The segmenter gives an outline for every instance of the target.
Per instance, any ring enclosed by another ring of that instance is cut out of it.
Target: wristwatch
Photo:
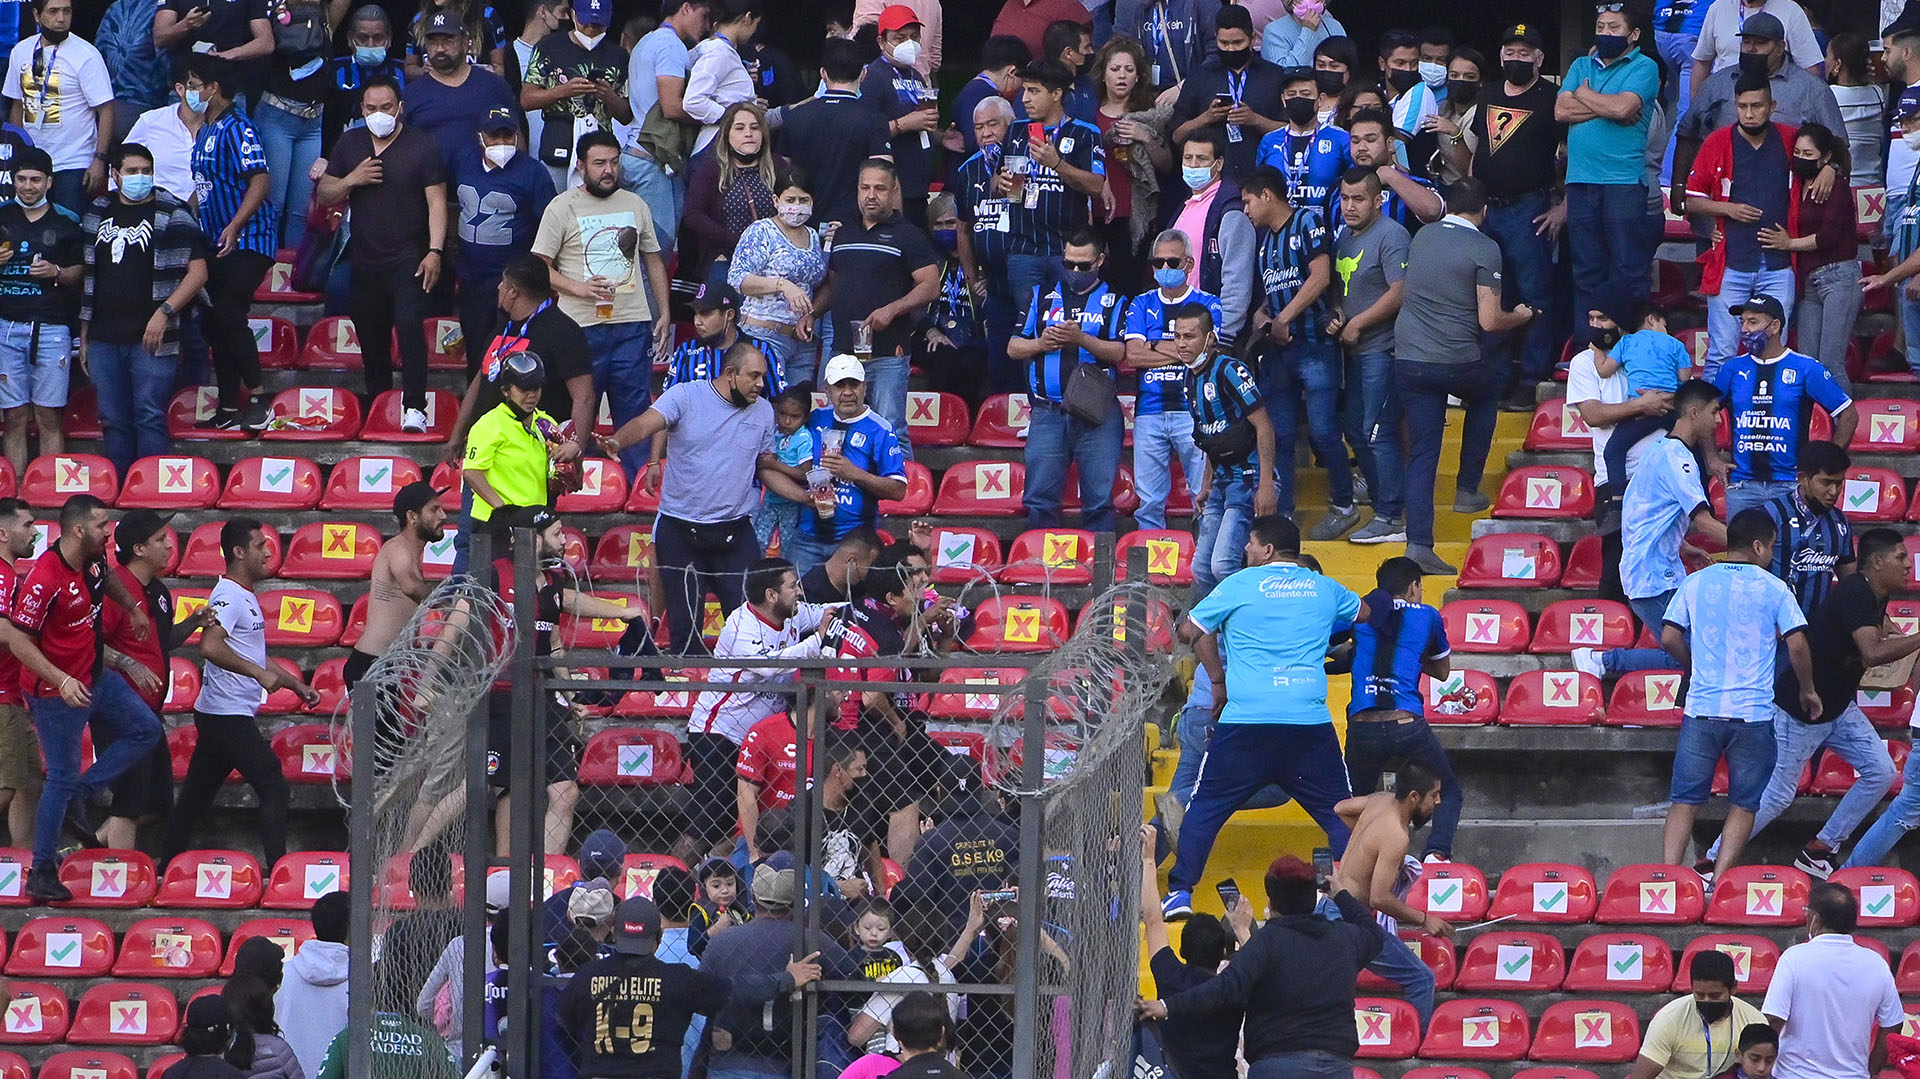
[[[160,310],[167,316],[173,316],[176,312],[176,308],[172,305],[170,301],[163,301],[160,306]]]

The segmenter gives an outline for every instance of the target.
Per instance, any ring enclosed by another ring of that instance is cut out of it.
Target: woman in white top
[[[1864,34],[1843,31],[1830,39],[1826,54],[1826,68],[1831,91],[1839,108],[1852,161],[1851,185],[1855,187],[1882,187],[1885,181],[1881,138],[1887,88],[1869,81],[1868,40]]]

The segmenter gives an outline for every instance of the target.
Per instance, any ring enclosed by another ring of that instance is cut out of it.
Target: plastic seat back
[[[368,510],[390,512],[395,491],[422,478],[422,472],[418,464],[405,457],[375,455],[349,457],[334,465],[329,472],[321,506],[327,510]],[[444,503],[450,508],[458,506],[458,496],[449,491],[453,501]]]
[[[1881,928],[1901,928],[1920,924],[1920,884],[1912,873],[1899,869],[1876,867],[1856,867],[1838,870],[1828,878],[1830,882],[1840,884],[1854,892],[1859,903],[1859,924],[1864,927]]]
[[[1633,671],[1617,679],[1603,722],[1608,726],[1635,727],[1678,727],[1681,721],[1680,692],[1683,675],[1676,671]]]
[[[933,578],[936,583],[966,584],[991,578],[1001,572],[1004,562],[1000,540],[993,531],[981,528],[941,524],[934,530]]]
[[[1509,993],[1558,991],[1565,977],[1567,968],[1564,950],[1557,939],[1540,933],[1507,931],[1489,931],[1474,938],[1467,946],[1459,962],[1459,971],[1454,983],[1455,991]]]
[[[234,463],[229,469],[225,488],[217,501],[220,508],[234,510],[304,511],[318,507],[325,490],[325,483],[320,468],[314,461],[300,457],[249,457]]]
[[[944,447],[964,445],[972,426],[965,401],[956,394],[930,391],[909,391],[907,406],[907,437],[915,447]]]
[[[1359,997],[1353,1003],[1358,1044],[1357,1059],[1401,1060],[1413,1057],[1420,1045],[1420,1019],[1412,1005],[1399,998]]]
[[[1811,880],[1804,872],[1792,867],[1750,865],[1737,867],[1718,878],[1705,918],[1707,924],[1735,926],[1796,926],[1803,921]]]
[[[1535,519],[1584,519],[1591,516],[1594,503],[1594,483],[1590,472],[1577,466],[1525,466],[1511,470],[1504,479],[1493,506],[1493,516],[1500,518]]]
[[[223,954],[221,935],[212,924],[200,919],[175,916],[145,918],[128,927],[111,973],[116,977],[145,978],[212,978],[217,970]]]
[[[1635,639],[1632,614],[1625,604],[1601,599],[1575,599],[1552,602],[1540,613],[1529,651],[1538,654],[1570,653],[1573,648],[1611,649],[1631,647]]]
[[[1687,991],[1691,983],[1690,970],[1693,956],[1701,951],[1718,950],[1728,955],[1734,961],[1737,991],[1741,993],[1763,993],[1769,985],[1781,953],[1779,946],[1768,937],[1749,934],[1703,934],[1689,940],[1677,963],[1672,988],[1675,992]]]
[[[1515,914],[1517,921],[1552,924],[1576,924],[1591,921],[1598,905],[1597,889],[1592,874],[1581,866],[1564,863],[1526,863],[1512,867],[1501,875],[1489,915],[1497,918]]]
[[[1471,599],[1448,602],[1442,606],[1441,612],[1449,643],[1457,652],[1487,654],[1518,654],[1526,651],[1531,635],[1530,623],[1526,610],[1517,603],[1506,600]]]
[[[1007,554],[1005,565],[998,575],[1003,582],[1018,584],[1086,585],[1092,583],[1095,540],[1091,532],[1079,529],[1053,528],[1026,531],[1017,536]]]
[[[137,459],[129,468],[116,503],[120,508],[149,508],[174,511],[207,509],[216,505],[221,493],[221,482],[218,468],[207,458],[187,456],[156,456]]]
[[[9,985],[11,998],[0,1013],[0,1044],[29,1045],[59,1043],[63,1038],[70,1022],[70,1010],[67,996],[56,986],[43,982],[15,981]]]
[[[175,857],[166,868],[155,905],[166,907],[214,909],[239,909],[257,906],[262,894],[263,876],[259,865],[252,855],[236,850],[192,850]]]
[[[1024,490],[1025,468],[1022,463],[1009,461],[963,461],[952,466],[942,475],[932,511],[939,516],[1011,516],[1024,512],[1021,499]]]
[[[298,387],[284,390],[275,395],[271,403],[267,428],[261,434],[262,439],[280,441],[318,441],[343,442],[358,439],[363,424],[360,400],[350,391],[332,387]]]
[[[1673,980],[1675,971],[1672,951],[1663,939],[1647,934],[1623,933],[1600,933],[1583,938],[1575,948],[1564,984],[1566,992],[1611,993],[1666,993]]]
[[[1597,1000],[1566,1000],[1552,1003],[1541,1016],[1529,1058],[1539,1060],[1604,1063],[1623,1063],[1633,1061],[1638,1054],[1641,1034],[1638,1016],[1632,1008],[1618,1002]]]
[[[60,881],[75,894],[71,907],[135,908],[147,906],[157,890],[155,867],[150,857],[138,850],[79,850],[62,861],[59,872]]]
[[[1499,690],[1492,677],[1481,671],[1462,667],[1452,669],[1447,679],[1436,680],[1424,675],[1421,680],[1422,690],[1426,703],[1426,717],[1429,725],[1457,725],[1466,726],[1491,724],[1499,717],[1501,704]]]
[[[1408,904],[1426,913],[1438,914],[1450,922],[1475,922],[1484,917],[1491,901],[1484,875],[1476,868],[1462,862],[1429,863],[1406,897]]]
[[[1458,577],[1461,588],[1550,588],[1559,585],[1563,571],[1559,545],[1549,537],[1528,533],[1501,533],[1481,537],[1472,541]]]
[[[1499,718],[1502,726],[1545,725],[1555,726],[1594,726],[1603,718],[1604,708],[1600,680],[1581,671],[1536,670],[1522,673],[1511,681]]]
[[[302,851],[285,854],[271,871],[261,905],[271,910],[310,910],[317,899],[332,892],[348,890],[349,882],[349,857],[344,851]]]
[[[1142,549],[1146,551],[1146,573],[1148,582],[1163,587],[1171,585],[1183,587],[1191,584],[1193,579],[1193,554],[1194,534],[1178,530],[1142,530],[1127,533],[1116,543],[1114,572],[1117,581],[1128,580],[1133,550]]]
[[[43,455],[33,459],[20,479],[18,495],[31,506],[42,508],[58,508],[75,494],[89,494],[112,506],[119,493],[119,476],[114,466],[104,457],[88,454]]]
[[[96,919],[63,914],[31,919],[17,930],[5,969],[7,976],[23,977],[91,978],[108,975],[116,954],[115,935],[105,923]]]
[[[1429,1059],[1509,1061],[1523,1059],[1531,1040],[1531,1026],[1526,1012],[1512,1001],[1489,998],[1455,998],[1440,1003],[1434,1013],[1419,1055]]]
[[[67,1035],[69,1042],[85,1045],[160,1045],[172,1042],[180,1024],[179,1003],[172,991],[159,984],[136,982],[112,982],[94,986],[84,993],[74,1007],[74,1018]]]

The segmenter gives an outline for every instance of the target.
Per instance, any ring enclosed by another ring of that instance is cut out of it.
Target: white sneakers
[[[414,408],[407,408],[402,411],[401,428],[405,433],[422,434],[428,430],[427,416],[423,410]]]

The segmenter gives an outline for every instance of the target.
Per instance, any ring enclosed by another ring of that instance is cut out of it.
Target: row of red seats
[[[141,1073],[133,1061],[122,1054],[94,1049],[59,1052],[47,1057],[36,1074],[23,1057],[13,1053],[0,1051],[0,1079],[141,1079]],[[154,1060],[145,1073],[145,1079],[160,1079],[171,1066],[184,1058],[184,1054],[175,1052],[162,1055]]]
[[[1801,925],[1812,881],[1803,871],[1790,867],[1755,865],[1736,867],[1717,879],[1710,897],[1702,879],[1689,868],[1657,864],[1626,865],[1615,870],[1601,889],[1591,872],[1575,864],[1542,862],[1517,864],[1499,875],[1497,887],[1490,892],[1484,875],[1469,863],[1429,863],[1406,900],[1414,908],[1458,923],[1505,918],[1535,924],[1601,924],[1682,925],[1700,923],[1741,927],[1789,927]],[[1851,888],[1861,900],[1861,926],[1872,928],[1895,928],[1920,925],[1920,883],[1908,872],[1895,868],[1864,867],[1839,870],[1829,880]]]
[[[1355,1000],[1355,1018],[1359,1039],[1358,1058],[1383,1060],[1424,1059],[1483,1061],[1555,1061],[1579,1063],[1623,1063],[1632,1061],[1639,1053],[1641,1030],[1637,1012],[1625,1004],[1603,1000],[1567,1000],[1549,1005],[1539,1018],[1537,1028],[1519,1003],[1495,998],[1455,998],[1438,1004],[1423,1040],[1414,1007],[1401,999],[1368,997]]]
[[[1636,671],[1620,676],[1607,696],[1599,679],[1573,670],[1529,671],[1510,678],[1504,695],[1493,677],[1479,670],[1456,667],[1446,679],[1421,678],[1429,723],[1438,726],[1550,726],[1679,727],[1682,674],[1676,671]],[[1872,724],[1885,731],[1905,730],[1913,710],[1916,693],[1911,685],[1892,690],[1860,690],[1855,701]],[[1897,761],[1904,759],[1907,742],[1889,743]],[[1817,782],[1815,793],[1830,793]]]

